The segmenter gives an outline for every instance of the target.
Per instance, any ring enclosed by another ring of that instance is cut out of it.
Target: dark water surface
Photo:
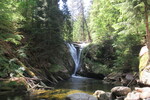
[[[61,89],[61,92],[63,89],[63,91],[68,89],[79,90],[87,92],[94,93],[94,91],[99,90],[110,91],[112,87],[114,87],[113,85],[107,84],[102,84],[104,83],[100,80],[97,80],[89,78],[80,77],[74,76],[76,77],[73,77],[68,80],[62,81],[58,83],[58,84],[54,86],[57,89]],[[32,98],[24,93],[22,95],[21,91],[20,93],[9,92],[11,93],[6,93],[2,95],[0,92],[1,96],[0,94],[0,100],[53,100],[55,99],[50,99],[51,97],[52,96],[48,96],[48,99],[38,98],[34,99],[36,98]],[[58,95],[59,97],[59,94]]]
[[[107,91],[107,92],[111,90],[112,87],[115,87],[111,84],[102,84],[104,83],[100,80],[98,80],[90,78],[82,77],[78,76],[74,76],[76,77],[73,77],[68,80],[59,82],[55,87],[57,89],[70,89],[81,90],[89,92],[93,92],[92,93],[96,91],[97,90],[102,90]]]

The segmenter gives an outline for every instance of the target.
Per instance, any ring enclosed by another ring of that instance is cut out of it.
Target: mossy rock
[[[32,92],[33,99],[34,98],[40,99],[53,100],[64,100],[64,98],[67,98],[65,97],[71,94],[78,93],[86,93],[83,91],[78,90],[64,89],[55,89],[53,90],[36,90]],[[93,93],[89,93],[87,94],[91,94]]]
[[[144,84],[145,85],[150,85],[150,78],[146,76],[149,76],[150,74],[150,65],[149,58],[149,54],[148,50],[146,46],[145,46],[143,47],[142,48],[140,52],[140,60],[139,69],[139,73],[140,83]]]
[[[144,46],[144,48],[143,46],[140,52],[140,57],[139,70],[140,75],[139,76],[141,77],[144,69],[145,69],[149,62],[148,63],[149,57],[147,47]]]

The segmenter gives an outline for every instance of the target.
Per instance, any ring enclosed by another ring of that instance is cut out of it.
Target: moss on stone
[[[141,56],[140,58],[139,69],[140,77],[141,77],[143,69],[147,66],[149,58],[148,53],[147,51],[146,53]]]
[[[32,95],[36,95],[35,96],[34,98],[38,98],[39,99],[40,98],[41,99],[56,100],[64,100],[64,98],[68,95],[76,93],[86,93],[83,91],[78,90],[64,89],[57,89],[53,90],[37,90],[33,91]],[[90,94],[92,93],[87,93]]]

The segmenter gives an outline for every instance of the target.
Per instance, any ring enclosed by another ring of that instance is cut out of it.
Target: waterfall
[[[75,68],[74,72],[72,76],[76,76],[76,73],[78,69],[80,66],[80,57],[82,49],[82,46],[79,45],[79,49],[76,48],[73,44],[67,43],[67,45],[69,49],[70,52],[75,64]]]

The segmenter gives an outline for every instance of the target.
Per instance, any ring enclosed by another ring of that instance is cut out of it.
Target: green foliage
[[[59,10],[58,5],[58,0],[0,0],[0,63],[0,78],[2,77],[6,77],[23,75],[24,71],[23,67],[19,66],[17,62],[16,63],[16,58],[20,60],[24,65],[31,66],[35,66],[39,68],[44,69],[48,68],[50,73],[55,72],[62,70],[66,65],[59,66],[62,64],[64,64],[61,59],[64,58],[63,61],[67,63],[67,61],[64,55],[65,55],[66,49],[64,49],[64,41],[63,39],[67,40],[71,40],[72,36],[71,32],[72,28],[70,20],[70,15],[69,17],[68,12],[63,13],[63,12]],[[51,66],[49,66],[49,62]],[[65,9],[67,9],[66,6]]]
[[[19,47],[21,48],[17,50],[17,53],[20,58],[27,58],[26,52],[27,50],[28,45],[24,45],[26,46]]]
[[[18,65],[15,63],[16,59],[17,58],[12,58],[14,59],[10,59],[9,62],[8,73],[12,75],[13,76],[17,76],[19,74],[20,77],[21,73],[22,75],[25,70],[22,66]]]
[[[11,33],[18,27],[18,23],[22,20],[24,19],[21,15],[19,11],[17,10],[19,5],[20,4],[16,1],[10,0],[1,0],[0,3],[0,22],[1,20],[0,27],[0,31],[1,29],[0,33],[9,33],[7,32]]]
[[[88,72],[91,72],[99,74],[101,73],[102,74],[106,74],[104,75],[108,74],[113,71],[113,62],[114,64],[113,60],[115,59],[114,54],[114,50],[113,50],[114,48],[110,45],[112,44],[112,40],[108,40],[106,41],[101,44],[92,44],[83,49],[82,53],[82,57],[80,58],[83,58],[83,65],[86,65],[82,67],[86,67],[84,68],[90,71]]]
[[[16,31],[16,27],[17,28],[19,24],[18,24],[22,19],[23,21],[23,18],[17,9],[19,5],[18,2],[9,0],[1,0],[0,3],[0,23],[1,21],[0,26],[0,39],[1,39],[7,42],[11,42],[17,44],[21,43],[19,42],[23,37],[22,35],[12,34]]]
[[[21,27],[21,25],[19,23],[24,20],[23,15],[22,17],[20,10],[19,12],[18,8],[20,4],[19,0],[18,2],[14,0],[1,0],[0,3],[0,23],[1,21],[0,26],[0,41],[1,39],[0,45],[1,43],[0,50],[0,77],[9,77],[10,74],[13,73],[16,75],[17,75],[16,71],[14,71],[21,67],[13,62],[12,61],[11,55],[13,55],[12,53],[15,51],[11,50],[7,50],[10,49],[9,46],[5,45],[8,43],[12,43],[16,45],[19,45],[21,40],[23,37],[23,35],[17,34],[15,33],[17,33],[17,29]]]
[[[73,36],[72,37],[72,33],[71,35],[73,28],[72,30],[71,22],[67,16],[66,20],[64,20],[63,31],[63,37],[65,41],[71,41]]]
[[[133,70],[137,69],[138,63],[138,56],[140,49],[141,45],[140,44],[141,36],[136,35],[132,34],[122,34],[124,35],[120,35],[118,36],[116,41],[112,44],[114,47],[116,51],[115,50],[116,59],[114,61],[114,66],[118,67],[116,68],[127,70],[125,69],[129,70],[127,69]]]
[[[0,57],[0,63],[1,61],[0,66],[1,66],[0,69],[0,77],[3,77],[8,76],[7,69],[9,68],[9,64],[7,59],[5,57],[1,56]]]
[[[108,67],[107,65],[103,64],[100,62],[95,62],[88,58],[86,58],[84,59],[84,63],[85,63],[89,66],[85,66],[88,67],[89,71],[97,74],[102,74],[106,75],[112,72],[113,70],[109,68]]]
[[[80,19],[76,20],[78,21],[74,21],[73,26],[73,33],[72,31],[73,37],[73,41],[81,41],[82,40],[81,31],[81,24],[82,24]]]
[[[61,11],[59,10],[57,0],[36,0],[35,4],[36,5],[27,11],[32,10],[34,10],[32,12],[33,16],[28,16],[30,19],[27,20],[33,19],[31,21],[27,21],[24,23],[26,23],[24,27],[23,27],[28,33],[29,38],[30,36],[29,46],[27,49],[23,48],[22,49],[18,51],[21,57],[22,56],[28,57],[28,63],[32,66],[37,66],[35,67],[40,68],[43,70],[49,71],[50,73],[59,71],[67,65],[62,65],[67,60],[64,60],[66,49],[65,51],[63,50],[67,47],[64,47],[64,40],[71,40],[72,35],[70,34],[72,30],[71,24],[70,21],[70,16],[65,14]],[[26,49],[28,54],[26,55],[25,56],[26,51],[25,53]],[[54,3],[51,2],[56,2],[56,4]]]
[[[113,4],[110,0],[104,1],[106,0],[102,0],[99,2],[98,0],[94,0],[90,14],[90,24],[89,22],[90,29],[92,33],[92,37],[95,43],[96,42],[100,42],[104,40],[102,39],[108,39],[112,37],[113,36],[112,32],[113,34],[114,28],[111,26],[115,23],[116,23],[119,16],[120,11],[119,13],[119,11]]]
[[[117,34],[117,36],[116,41],[112,44],[116,50],[116,54],[117,58],[114,63],[114,67],[115,66],[118,68],[123,69],[129,71],[133,70],[137,70],[138,62],[138,56],[142,42],[143,43],[145,42],[141,41],[143,39],[145,31],[145,27],[144,23],[142,19],[142,15],[138,9],[137,7],[143,7],[141,3],[139,5],[138,3],[140,2],[136,1],[132,1],[134,2],[127,1],[129,2],[122,2],[122,4],[117,4],[117,5],[119,9],[121,14],[119,18],[117,23],[113,25],[115,32],[113,33]],[[144,8],[139,8],[142,9]],[[121,6],[118,6],[119,5]],[[126,8],[128,9],[125,9]]]
[[[59,65],[54,64],[54,65],[51,66],[49,70],[49,72],[57,72],[61,71],[63,67]]]
[[[19,74],[15,72],[17,72],[17,71],[21,74],[23,74],[24,69],[23,71],[20,66],[16,64],[15,63],[13,59],[10,59],[10,60],[5,57],[0,55],[0,63],[1,61],[0,66],[0,77],[9,77],[11,73],[14,77],[15,76]]]
[[[99,44],[97,47],[99,49],[95,49],[94,52],[91,57],[94,61],[93,62],[97,59],[98,59],[99,64],[105,65],[108,67],[106,68],[111,68],[119,70],[127,70],[125,71],[137,70],[138,62],[138,55],[140,48],[145,42],[144,38],[145,34],[145,25],[143,13],[144,13],[144,4],[142,1],[138,0],[100,0],[102,1],[97,0],[93,0],[92,8],[91,9],[89,19],[89,23],[88,23],[90,30],[92,34],[92,39],[94,43]],[[106,60],[106,59],[110,59],[111,60]],[[92,51],[93,53],[92,49],[90,52]],[[110,55],[112,56],[107,56]]]
[[[2,33],[4,34],[0,34],[0,39],[4,41],[13,43],[17,45],[20,44],[20,41],[23,37],[23,35],[14,34],[10,33]]]
[[[0,82],[1,88],[5,87],[7,89],[6,87],[12,87],[17,85],[17,82],[11,82],[13,81],[9,82],[6,84],[6,82]]]

